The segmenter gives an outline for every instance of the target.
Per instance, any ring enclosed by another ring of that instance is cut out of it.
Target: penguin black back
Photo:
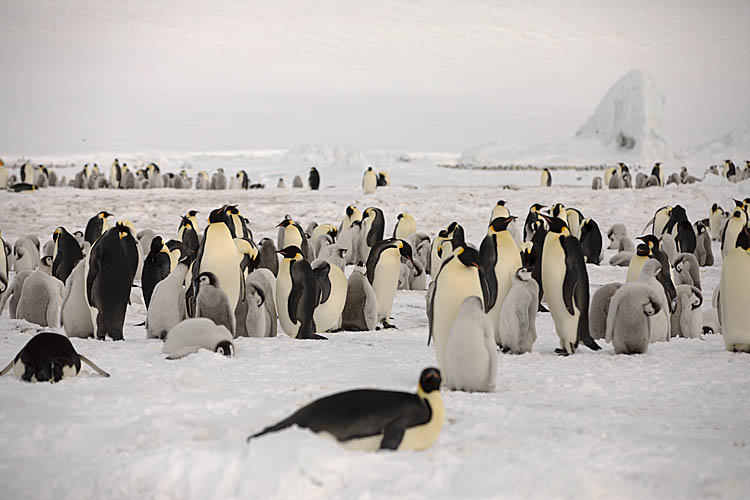
[[[60,280],[64,283],[76,265],[83,257],[83,253],[77,240],[62,226],[57,228],[53,234],[53,240],[55,241],[56,253],[52,265],[52,275]]]

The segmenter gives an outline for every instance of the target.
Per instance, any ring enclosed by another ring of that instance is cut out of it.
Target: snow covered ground
[[[538,339],[533,353],[520,356],[500,355],[496,392],[488,395],[443,391],[448,419],[436,444],[425,452],[371,453],[350,452],[299,428],[266,436],[246,445],[245,437],[318,397],[358,386],[414,391],[421,369],[435,364],[434,349],[428,346],[423,292],[398,292],[393,313],[398,331],[332,334],[328,342],[294,341],[283,334],[271,339],[237,339],[234,359],[204,352],[174,362],[163,359],[160,340],[145,340],[143,305],[133,304],[128,310],[124,342],[73,339],[74,347],[112,374],[107,380],[85,368],[79,377],[56,384],[25,384],[10,376],[0,377],[0,440],[3,444],[0,472],[4,498],[218,499],[250,498],[742,498],[750,489],[750,356],[725,352],[721,336],[652,344],[647,355],[615,356],[608,344],[598,353],[584,348],[566,359],[552,354],[558,343],[549,313],[537,316]],[[82,230],[87,219],[101,209],[132,220],[138,229],[151,228],[171,238],[176,232],[180,214],[197,208],[202,216],[223,203],[238,203],[257,238],[276,235],[274,226],[288,213],[301,222],[340,222],[346,204],[381,207],[386,213],[386,233],[392,230],[396,215],[406,209],[416,217],[418,229],[433,234],[455,219],[465,226],[467,239],[479,243],[496,200],[506,199],[512,212],[523,217],[530,204],[562,202],[597,220],[603,232],[614,222],[625,223],[631,236],[638,235],[658,206],[681,203],[692,220],[706,217],[713,201],[729,208],[732,198],[750,196],[750,183],[730,185],[724,181],[644,190],[593,191],[581,185],[507,190],[505,174],[417,169],[412,180],[393,175],[395,185],[364,197],[358,185],[359,173],[324,181],[322,191],[267,188],[259,191],[86,191],[54,187],[31,194],[0,193],[0,230],[8,242],[31,232],[47,240],[57,225]],[[0,363],[9,361],[40,327],[8,318],[6,310],[0,317]],[[625,278],[626,268],[588,266],[592,288]],[[715,267],[701,269],[706,309],[720,275],[720,256]],[[459,176],[469,185],[450,185]],[[433,172],[446,172],[438,183]],[[578,183],[589,184],[591,172]]]

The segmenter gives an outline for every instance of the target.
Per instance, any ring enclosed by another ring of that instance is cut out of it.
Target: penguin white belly
[[[377,321],[387,320],[390,315],[396,291],[398,284],[398,280],[401,268],[400,263],[400,254],[398,250],[394,249],[390,249],[381,253],[379,260],[375,269],[375,275],[372,285],[377,298]]]
[[[320,333],[335,329],[341,326],[342,313],[346,300],[348,283],[344,273],[338,266],[331,266],[328,275],[331,285],[331,290],[330,295],[327,301],[315,309],[313,317],[316,325],[316,331]]]
[[[449,337],[450,329],[458,314],[463,301],[468,297],[473,296],[483,297],[477,268],[465,268],[451,261],[440,273],[440,279],[436,285],[435,295],[432,306],[433,323],[432,332],[434,338],[439,370],[444,370],[444,364],[445,352]]]
[[[377,179],[374,172],[367,172],[364,177],[363,182],[363,190],[364,194],[370,194],[374,193],[377,185]]]
[[[220,286],[227,294],[230,305],[234,311],[238,302],[241,284],[240,258],[228,228],[223,224],[215,231],[221,231],[226,234],[212,234],[214,229],[213,225],[208,228],[207,238],[200,266],[200,272],[212,272],[217,276]]]
[[[296,338],[301,322],[293,323],[289,315],[288,301],[290,293],[292,289],[292,283],[289,263],[286,259],[279,265],[279,271],[276,282],[276,291],[275,295],[278,318],[281,324],[283,331],[290,335],[291,337]]]
[[[721,306],[721,320],[722,332],[727,350],[750,350],[750,307],[748,307],[747,284],[750,279],[750,254],[735,247],[725,258],[722,267],[719,302]]]
[[[0,189],[5,189],[7,188],[8,180],[8,172],[7,167],[3,166],[0,166]]]
[[[735,246],[738,236],[745,224],[741,219],[731,218],[727,224],[724,240],[722,243],[722,257],[726,257],[727,255]]]
[[[709,220],[709,230],[711,235],[711,239],[716,240],[720,240],[721,231],[721,227],[722,217],[721,212],[718,211],[711,214]]]
[[[284,247],[292,246],[296,246],[301,249],[302,247],[302,238],[299,232],[296,227],[290,224],[284,228],[283,241]]]
[[[662,235],[665,227],[669,220],[669,215],[663,211],[658,213],[655,217],[653,227],[653,234],[658,237]]]
[[[436,442],[438,438],[445,420],[445,409],[439,391],[432,391],[424,397],[428,402],[432,411],[432,417],[427,423],[412,427],[407,428],[397,450],[409,450],[418,451],[426,449]]]
[[[85,276],[84,271],[85,265],[85,261],[81,260],[76,266],[71,273],[65,285],[61,310],[61,322],[67,336],[86,338],[94,334],[94,327],[91,321],[91,313],[85,295]]]
[[[413,219],[408,220],[404,217],[405,218],[400,219],[397,225],[394,237],[401,239],[407,239],[408,237],[416,232],[416,225]]]
[[[542,279],[544,294],[555,325],[555,329],[562,343],[566,342],[574,345],[577,338],[577,331],[580,312],[574,302],[573,307],[574,315],[569,314],[563,299],[563,282],[567,271],[564,253],[558,241],[548,241],[545,245],[542,260]]]
[[[446,238],[441,237],[437,236],[433,241],[431,249],[430,262],[430,274],[433,280],[435,280],[440,269],[441,264],[442,260],[438,255],[438,250],[440,245]]]
[[[502,306],[511,287],[514,274],[522,265],[520,254],[511,237],[508,233],[507,238],[509,242],[503,242],[498,253],[498,260],[494,270],[497,282],[497,297],[494,305],[488,313],[495,333],[495,341],[498,342],[500,334],[499,327],[499,319]]]
[[[636,282],[645,263],[648,259],[648,257],[636,255],[632,255],[634,256],[631,258],[627,273],[626,282]]]
[[[82,283],[83,295],[85,303],[88,308],[88,311],[91,319],[94,337],[96,338],[98,334],[98,326],[97,319],[99,311],[94,307],[90,303],[87,291],[87,284],[90,267],[90,260],[92,253],[93,245],[84,259],[84,270],[82,278],[83,282]]]

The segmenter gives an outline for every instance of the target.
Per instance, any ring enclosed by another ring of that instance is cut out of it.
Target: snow
[[[552,353],[558,342],[549,313],[537,316],[538,339],[531,354],[516,356],[498,354],[497,392],[486,395],[443,391],[447,420],[437,443],[425,452],[383,453],[349,452],[304,430],[293,429],[245,443],[246,437],[316,398],[353,387],[373,387],[413,391],[422,368],[436,364],[434,350],[428,347],[424,292],[399,291],[392,314],[399,330],[330,334],[330,341],[294,341],[282,333],[271,339],[237,339],[234,359],[204,351],[173,362],[163,358],[161,341],[145,339],[143,306],[134,302],[128,309],[124,342],[71,339],[75,347],[112,375],[106,380],[84,367],[80,376],[55,385],[22,383],[10,375],[0,378],[0,441],[4,444],[0,472],[5,498],[179,498],[741,498],[750,488],[750,416],[750,356],[726,352],[720,336],[653,344],[644,356],[615,356],[610,345],[595,353],[582,347],[576,355],[564,359]],[[531,204],[561,201],[596,219],[603,231],[616,222],[625,223],[631,236],[638,235],[656,209],[666,204],[682,203],[692,221],[706,216],[713,201],[729,208],[747,184],[701,184],[641,190],[592,191],[582,185],[504,189],[506,172],[471,172],[440,169],[418,163],[390,172],[395,184],[364,197],[355,176],[341,168],[322,171],[323,190],[315,192],[303,189],[210,192],[165,190],[123,191],[50,188],[31,194],[0,193],[0,228],[7,242],[32,232],[45,241],[59,223],[76,230],[100,209],[132,220],[136,227],[174,237],[181,213],[197,208],[204,218],[210,209],[225,203],[238,203],[256,238],[275,235],[275,226],[288,212],[305,227],[310,221],[338,223],[347,204],[382,207],[388,234],[401,210],[414,214],[418,229],[432,235],[455,219],[464,225],[468,240],[479,243],[496,200],[507,199],[511,212],[523,217]],[[5,310],[0,318],[0,363],[8,362],[40,328],[20,320],[10,320]],[[625,280],[626,268],[588,266],[592,290],[605,283]],[[720,277],[721,255],[715,242],[716,266],[701,269],[706,309]],[[444,186],[432,179],[436,172],[446,173]],[[519,184],[537,184],[537,173],[523,173],[534,179]],[[607,249],[604,262],[614,253]]]
[[[726,134],[720,138],[708,142],[688,149],[684,153],[685,160],[695,165],[700,165],[704,167],[711,165],[721,165],[725,159],[732,159],[738,167],[744,168],[745,161],[750,160],[750,118],[748,120]]]

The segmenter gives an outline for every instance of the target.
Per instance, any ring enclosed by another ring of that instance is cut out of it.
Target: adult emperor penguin
[[[311,167],[309,174],[309,179],[308,177],[309,185],[311,190],[318,190],[320,185],[320,176],[318,171],[316,167]]]
[[[300,249],[295,246],[288,246],[278,252],[283,256],[278,272],[276,290],[276,304],[280,323],[284,331],[293,338],[308,339],[327,339],[315,333],[314,312],[319,292],[311,266],[304,258]]]
[[[239,299],[243,281],[244,281],[240,267],[242,257],[238,252],[229,228],[230,220],[225,206],[211,212],[209,216],[209,223],[204,232],[203,238],[195,261],[193,265],[193,272],[192,279],[198,278],[202,272],[211,272],[217,276],[220,286],[226,293],[234,312]]]
[[[440,231],[433,240],[431,244],[430,261],[430,274],[434,280],[439,272],[443,259],[439,254],[439,250],[444,242],[451,240],[455,232],[459,226],[457,222],[453,221],[447,228]],[[452,247],[449,251],[447,246],[442,254],[447,259],[452,251]]]
[[[434,280],[435,285],[432,289],[431,305],[428,309],[429,329],[428,346],[431,338],[434,338],[438,364],[439,368],[444,366],[445,352],[449,337],[450,330],[465,299],[472,296],[476,296],[484,299],[486,293],[480,263],[480,256],[477,251],[462,243],[453,248],[452,254],[443,262],[440,270]]]
[[[736,206],[724,227],[721,238],[721,249],[722,257],[725,257],[733,249],[739,235],[743,228],[747,226],[748,218],[747,214],[740,206]]]
[[[545,208],[545,206],[538,203],[534,203],[530,208],[525,221],[524,226],[524,232],[523,237],[524,241],[530,241],[533,235],[533,223],[539,220],[539,211],[543,208]]]
[[[671,206],[665,206],[660,208],[656,211],[654,216],[644,229],[648,228],[648,225],[652,225],[652,234],[658,237],[662,235],[666,226],[669,222],[671,216],[672,208]]]
[[[384,235],[385,221],[384,215],[381,209],[374,207],[369,207],[363,213],[362,223],[360,231],[360,236],[359,255],[360,259],[366,262],[369,254],[371,250],[379,241],[383,240]]]
[[[499,317],[504,300],[513,283],[513,278],[517,270],[522,266],[521,255],[518,247],[508,231],[508,225],[517,217],[509,216],[496,218],[490,223],[487,233],[480,246],[480,263],[486,280],[488,291],[487,303],[485,305],[494,333],[495,342],[500,345]]]
[[[366,263],[368,280],[374,289],[377,299],[377,320],[381,322],[384,328],[395,328],[394,325],[389,324],[388,320],[390,316],[398,282],[401,266],[401,255],[411,262],[412,254],[411,246],[404,240],[392,238],[385,240],[379,241],[371,250]]]
[[[63,226],[56,228],[53,234],[54,247],[53,254],[52,275],[65,283],[70,274],[77,264],[83,257],[82,249],[74,236],[67,231]]]
[[[361,221],[362,217],[362,213],[360,211],[357,207],[353,205],[349,205],[346,209],[344,218],[339,229],[340,232],[350,227],[355,222]]]
[[[544,168],[541,175],[541,186],[544,187],[550,187],[552,184],[551,172],[548,168]]]
[[[85,272],[86,282],[85,297],[90,309],[95,338],[104,339],[107,334],[114,340],[122,340],[125,315],[130,296],[130,291],[132,284],[132,277],[130,263],[120,240],[120,231],[116,227],[108,230],[93,244],[85,261]]]
[[[413,216],[407,212],[403,212],[398,215],[396,225],[394,229],[393,237],[406,240],[410,236],[416,232],[416,222]]]
[[[374,193],[376,189],[377,185],[377,175],[372,167],[368,167],[364,174],[362,184],[362,188],[365,195]]]
[[[566,208],[566,220],[570,231],[573,236],[581,240],[581,230],[583,223],[585,219],[581,211],[575,208]]]
[[[585,262],[592,264],[599,265],[601,261],[603,253],[602,241],[602,237],[600,229],[597,223],[592,218],[585,218],[581,227],[580,240]]]
[[[188,251],[192,252],[193,256],[197,254],[200,245],[198,233],[196,227],[191,219],[187,216],[183,216],[178,230],[178,236]]]
[[[750,352],[750,310],[748,306],[747,285],[750,280],[750,228],[744,227],[737,237],[734,247],[727,251],[722,264],[719,300],[722,331],[726,349],[735,352]]]
[[[304,258],[308,258],[309,254],[307,235],[299,224],[290,218],[285,217],[283,221],[276,226],[281,229],[279,229],[278,247],[283,249],[290,246],[296,247],[300,249]]]
[[[347,296],[347,279],[342,269],[323,260],[316,260],[311,265],[319,291],[318,303],[315,308],[313,317],[317,332],[325,332],[335,330],[341,327],[342,315]]]
[[[113,215],[105,211],[100,211],[97,215],[89,219],[86,226],[84,240],[93,245],[97,238],[98,238],[106,232],[109,227],[107,219]]]
[[[544,216],[550,228],[546,236],[542,252],[542,280],[544,292],[561,345],[555,352],[565,355],[573,354],[580,341],[593,350],[599,350],[600,346],[590,337],[588,316],[589,302],[589,281],[580,242],[571,236],[566,224],[560,218]]]
[[[399,450],[423,450],[430,447],[437,439],[445,419],[444,405],[440,395],[441,375],[436,368],[426,368],[421,374],[416,394],[372,389],[361,389],[342,392],[313,401],[282,421],[248,437],[248,441],[268,433],[280,431],[293,425],[308,429],[321,436],[335,440],[344,448],[366,451],[375,451],[380,449]]]
[[[663,171],[661,167],[661,162],[656,162],[653,167],[651,173],[651,175],[656,177],[659,181],[659,185],[663,187],[664,185],[664,175]]]
[[[721,237],[722,220],[724,216],[724,210],[716,203],[714,203],[711,208],[709,219],[709,227],[710,231],[711,239],[716,241],[720,241]]]
[[[109,184],[110,188],[117,189],[121,187],[122,175],[122,171],[121,167],[117,158],[115,158],[112,164],[110,169],[110,173]]]
[[[142,290],[146,309],[148,309],[150,304],[152,294],[157,284],[168,276],[171,272],[170,253],[162,238],[158,236],[151,240],[150,249],[148,254],[145,259],[141,278]]]
[[[649,258],[649,246],[645,243],[641,243],[636,247],[636,252],[632,257],[629,264],[627,273],[626,282],[636,282],[645,263]]]

